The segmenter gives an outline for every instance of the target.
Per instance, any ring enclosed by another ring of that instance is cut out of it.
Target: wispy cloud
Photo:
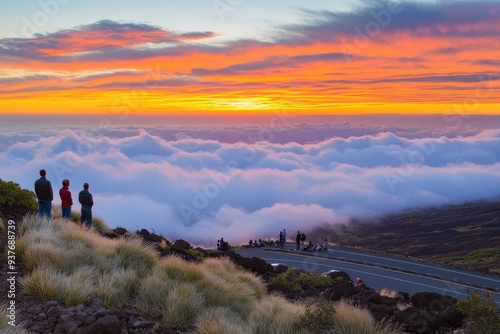
[[[138,112],[205,110],[274,110],[284,108],[305,113],[324,112],[344,113],[348,111],[381,113],[394,112],[440,112],[473,97],[481,86],[487,86],[489,94],[482,94],[474,113],[493,113],[500,94],[497,61],[500,57],[500,42],[496,37],[500,32],[500,2],[487,0],[422,3],[414,1],[396,3],[385,1],[366,2],[350,11],[337,12],[325,10],[299,10],[304,19],[302,23],[269,27],[266,41],[252,38],[218,40],[218,31],[173,31],[149,24],[106,20],[65,30],[22,38],[7,38],[0,40],[0,73],[28,71],[30,75],[0,76],[7,87],[2,92],[7,110],[23,109],[30,105],[30,99],[15,100],[15,94],[33,92],[33,99],[37,98],[36,91],[54,95],[41,106],[45,112],[79,99],[81,90],[94,93],[94,102],[89,105],[72,104],[72,110],[79,113],[90,107],[97,111],[109,108],[109,100],[120,99],[124,91],[148,90],[135,104]],[[175,91],[166,91],[164,87],[176,87]]]

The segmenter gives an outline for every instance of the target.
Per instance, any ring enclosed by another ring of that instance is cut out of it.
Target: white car
[[[332,268],[332,270],[322,273],[323,276],[327,276],[332,273],[339,272],[338,270],[333,270]]]

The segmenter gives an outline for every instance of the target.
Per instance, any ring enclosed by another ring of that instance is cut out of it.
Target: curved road
[[[366,285],[377,290],[385,289],[407,292],[411,295],[417,292],[434,292],[444,295],[452,296],[458,299],[465,299],[471,293],[489,291],[496,302],[500,305],[500,278],[468,272],[429,263],[415,261],[404,258],[386,256],[347,249],[329,249],[328,252],[298,253],[269,248],[243,248],[235,251],[243,256],[248,257],[256,256],[263,259],[269,263],[283,263],[292,268],[300,269],[318,274],[334,269],[344,271],[353,279],[360,277]],[[285,249],[291,249],[292,245],[287,244]]]

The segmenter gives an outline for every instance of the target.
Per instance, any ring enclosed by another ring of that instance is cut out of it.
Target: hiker
[[[286,231],[287,230],[283,229],[283,235],[281,248],[284,248],[284,246],[286,242]]]
[[[356,287],[360,287],[364,285],[364,283],[359,277],[357,278],[356,279],[354,285]]]
[[[301,235],[301,242],[302,250],[306,249],[305,248],[305,244],[306,236],[303,232]]]
[[[73,204],[72,196],[70,190],[69,192],[69,187],[70,183],[68,179],[64,179],[62,182],[62,187],[59,191],[59,193],[61,200],[62,218],[70,219],[71,209],[71,207]]]
[[[324,239],[324,241],[322,245],[323,250],[327,251],[328,249],[328,244],[327,239]]]
[[[81,205],[81,214],[80,223],[82,224],[85,222],[88,229],[90,229],[90,228],[92,224],[92,213],[93,199],[92,195],[89,191],[89,185],[88,183],[84,183],[83,188],[84,188],[79,194],[79,201]]]
[[[279,247],[282,248],[283,242],[283,231],[280,231],[279,236]]]
[[[39,171],[40,179],[36,180],[34,185],[35,191],[36,196],[38,200],[39,210],[39,217],[46,216],[50,221],[51,217],[51,213],[53,196],[53,192],[52,187],[50,181],[46,179],[46,172],[43,168]]]
[[[249,247],[253,247],[253,242],[251,238],[249,241]]]
[[[217,250],[220,251],[221,249],[220,240],[217,240]]]
[[[309,243],[307,247],[307,250],[311,252],[314,250],[314,245],[311,240],[310,242],[309,240]]]
[[[301,238],[301,234],[300,231],[297,231],[296,242],[296,250],[299,251],[300,249]]]
[[[220,247],[222,251],[225,251],[229,250],[230,247],[228,243],[223,240],[225,239],[221,238],[220,241]]]

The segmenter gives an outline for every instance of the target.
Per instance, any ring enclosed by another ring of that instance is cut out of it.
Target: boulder
[[[352,296],[356,294],[358,290],[358,289],[354,288],[350,282],[346,281],[339,281],[335,283],[334,283],[331,288],[329,288],[323,292],[323,296],[328,299],[332,301],[337,301],[343,298],[347,298]]]
[[[81,329],[80,334],[122,334],[122,324],[116,316],[108,315],[99,319],[92,324]]]
[[[426,311],[421,310],[415,307],[410,307],[401,312],[396,312],[395,317],[398,323],[402,324],[405,330],[411,333],[435,333],[439,331],[442,325],[441,319],[436,315]]]
[[[439,314],[443,312],[449,305],[456,305],[457,299],[453,297],[431,292],[420,292],[413,295],[410,300],[415,307],[423,310],[428,311],[435,312]]]
[[[327,274],[325,275],[331,277],[334,282],[337,281],[345,281],[347,282],[352,281],[350,277],[346,272],[342,271],[335,271]]]
[[[187,250],[192,248],[192,246],[186,241],[182,239],[180,239],[175,241],[171,248],[172,250],[174,249],[187,251]]]
[[[261,259],[256,257],[254,257],[250,259],[246,259],[241,263],[244,268],[260,274],[264,274],[268,272],[269,271],[274,271],[274,268],[264,260]]]
[[[454,328],[458,328],[463,326],[464,315],[463,315],[458,311],[454,305],[450,305],[440,314],[441,318],[447,323]]]
[[[120,227],[116,227],[118,228],[113,229],[113,232],[119,235],[124,235],[127,231],[127,229]]]

